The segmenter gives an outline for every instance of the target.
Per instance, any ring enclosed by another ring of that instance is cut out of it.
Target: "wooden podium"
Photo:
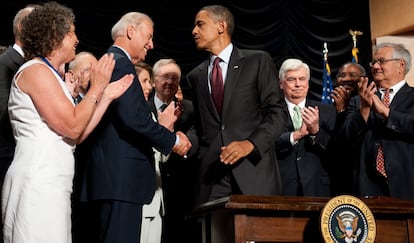
[[[202,228],[202,243],[228,243],[291,242],[324,243],[320,228],[320,213],[330,198],[304,197],[269,196],[233,195],[200,205],[191,213],[190,217],[199,221]],[[385,197],[378,198],[360,198],[368,206],[375,218],[376,230],[376,243],[414,242],[414,201],[398,200]]]

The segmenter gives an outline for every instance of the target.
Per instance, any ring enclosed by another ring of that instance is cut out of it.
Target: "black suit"
[[[24,58],[11,46],[9,46],[4,53],[0,54],[0,128],[0,163],[1,185],[5,174],[13,158],[15,146],[15,143],[10,122],[8,112],[8,101],[10,90],[12,80],[14,75],[17,70],[24,62]]]
[[[24,58],[10,45],[0,56],[0,181],[0,190],[2,187],[4,178],[8,168],[10,165],[14,155],[15,147],[15,143],[8,113],[8,102],[11,84],[14,75],[18,69],[24,62]]]
[[[111,103],[99,124],[90,136],[91,150],[90,158],[85,175],[81,198],[85,200],[93,201],[101,217],[107,217],[106,213],[117,209],[113,206],[119,205],[123,215],[117,215],[106,222],[99,222],[107,225],[121,223],[113,229],[106,233],[115,242],[138,242],[139,234],[131,236],[123,233],[125,229],[135,230],[136,234],[140,232],[141,223],[142,205],[151,202],[156,187],[155,174],[153,167],[153,146],[162,153],[167,154],[171,152],[176,139],[176,135],[157,123],[152,118],[150,109],[145,99],[138,79],[133,64],[122,50],[114,46],[109,48],[108,53],[114,53],[115,65],[111,80],[118,80],[126,74],[134,74],[134,79],[131,85],[123,95]],[[118,238],[120,235],[123,239]]]
[[[348,139],[362,139],[362,145],[359,163],[358,180],[357,184],[359,196],[389,196],[403,199],[414,200],[414,97],[414,88],[405,84],[395,95],[389,107],[390,108],[389,117],[385,120],[381,117],[372,111],[366,123],[359,112],[360,102],[360,97],[358,96],[351,99],[345,124],[345,134]],[[387,181],[376,172],[376,158],[378,147],[381,142],[383,146],[385,164],[385,168],[387,175]]]
[[[292,196],[315,196],[326,197],[330,196],[330,187],[329,168],[331,161],[327,161],[327,148],[334,132],[336,116],[336,111],[334,106],[307,99],[305,107],[309,106],[313,107],[318,106],[319,110],[319,131],[313,138],[310,134],[298,140],[294,146],[290,141],[290,135],[294,130],[292,121],[290,118],[288,124],[285,130],[276,141],[276,148],[280,169],[282,181],[282,194]]]
[[[198,204],[218,197],[210,194],[212,189],[219,181],[226,177],[230,177],[232,193],[263,195],[278,195],[281,190],[280,178],[277,159],[274,149],[274,138],[279,136],[285,127],[287,116],[286,110],[282,107],[275,66],[270,56],[265,52],[253,50],[242,50],[234,47],[230,57],[224,88],[223,110],[221,117],[217,112],[210,94],[208,84],[208,72],[209,60],[205,61],[191,71],[187,77],[192,90],[194,108],[196,116],[196,128],[199,141],[199,172],[198,177],[200,178]],[[247,157],[243,158],[233,165],[225,165],[219,161],[220,148],[234,141],[244,140],[247,139],[254,144],[255,148]]]
[[[356,139],[352,141],[347,140],[342,132],[343,126],[346,118],[347,112],[346,110],[336,114],[336,125],[334,138],[333,138],[328,151],[330,158],[329,160],[333,162],[338,169],[332,169],[330,173],[331,182],[331,186],[332,196],[347,194],[356,195],[356,177],[357,167],[359,163],[359,156],[361,147],[361,143],[360,139]]]
[[[192,147],[188,154],[186,159],[174,153],[170,154],[168,161],[160,164],[162,176],[162,184],[164,195],[165,211],[163,233],[163,243],[188,242],[194,242],[191,239],[194,230],[189,228],[192,226],[186,219],[186,213],[191,210],[194,205],[194,195],[195,169],[198,162],[196,153],[197,149],[197,139],[194,127],[194,110],[192,101],[185,99],[181,101],[183,111],[174,125],[174,130],[184,132],[190,140]],[[153,95],[148,102],[154,114],[158,114]]]

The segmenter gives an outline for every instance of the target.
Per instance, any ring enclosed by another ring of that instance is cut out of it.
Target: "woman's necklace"
[[[63,82],[63,79],[61,75],[55,67],[43,56],[39,56],[43,62],[44,62],[56,72]]]

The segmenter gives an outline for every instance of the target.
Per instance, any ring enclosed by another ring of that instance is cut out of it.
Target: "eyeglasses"
[[[390,59],[378,58],[380,59],[372,60],[369,64],[369,66],[372,67],[377,63],[382,66],[383,65],[388,62],[391,61],[396,61],[401,59],[399,58],[394,58]]]
[[[169,80],[170,80],[175,83],[178,83],[179,81],[179,76],[172,74],[173,75],[165,74],[163,75],[156,75],[155,77],[159,78],[158,80],[163,83],[168,81]]]
[[[362,76],[354,72],[340,72],[342,73],[338,73],[337,78],[337,79],[341,78],[342,79],[346,78],[346,76],[348,76],[353,80],[359,79]]]

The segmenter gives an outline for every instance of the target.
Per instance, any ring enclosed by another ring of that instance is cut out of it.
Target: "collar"
[[[21,47],[15,43],[13,46],[14,49],[23,57],[24,57],[24,53]]]
[[[121,47],[117,45],[113,45],[113,46],[118,48],[123,51],[130,61],[131,61],[131,58],[129,54],[126,50]]]
[[[165,104],[165,103],[158,98],[156,92],[154,95],[154,104],[156,108],[156,110],[159,110],[162,105]]]
[[[233,45],[232,43],[228,43],[230,44],[222,50],[217,56],[215,55],[211,55],[210,58],[210,65],[212,65],[216,57],[220,57],[221,61],[227,64],[229,63],[230,57],[233,49]]]
[[[398,92],[406,83],[406,81],[405,80],[401,80],[401,81],[394,85],[388,88],[392,91],[389,93],[393,93],[394,94]],[[379,89],[382,94],[384,92],[384,88],[381,88]]]
[[[285,101],[287,105],[289,110],[293,110],[293,108],[297,105],[302,109],[305,107],[306,102],[306,98],[304,99],[300,102],[298,104],[295,104],[291,102],[285,97]]]

